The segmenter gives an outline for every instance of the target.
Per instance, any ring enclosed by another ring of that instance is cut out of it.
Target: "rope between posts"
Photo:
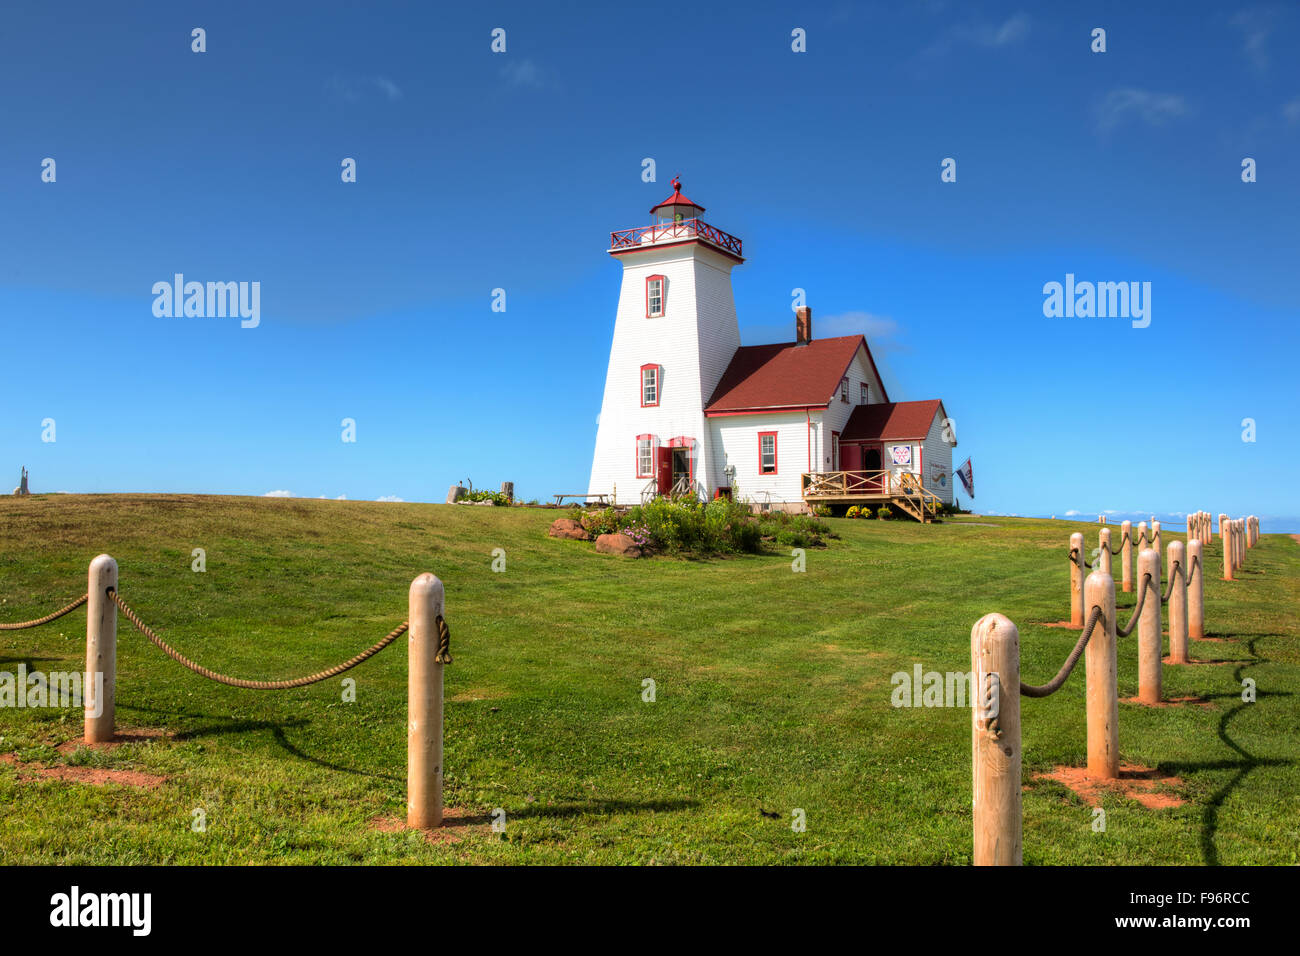
[[[1071,548],[1069,554],[1069,560],[1072,564],[1080,560],[1080,555],[1078,549]],[[1092,568],[1093,564],[1082,558],[1082,564],[1087,567]]]
[[[409,622],[403,622],[378,642],[347,661],[323,671],[303,677],[277,681],[255,681],[232,677],[218,673],[191,661],[159,638],[121,598],[115,590],[109,589],[108,593],[126,618],[157,647],[178,663],[203,677],[225,685],[256,690],[278,690],[298,688],[328,679],[353,668],[381,651],[409,629]],[[440,663],[451,663],[451,657],[449,649],[450,633],[445,621],[440,614],[436,619],[439,643],[435,660]]]
[[[84,605],[88,600],[88,594],[84,594],[67,606],[43,617],[29,621],[12,623],[0,623],[0,630],[16,630],[37,627],[53,621]]]
[[[1162,604],[1167,604],[1175,586],[1175,582],[1181,573],[1181,569],[1180,562],[1175,560],[1172,565],[1169,582],[1169,586],[1162,598]]]
[[[1111,554],[1116,555],[1120,554],[1124,547],[1125,541],[1131,541],[1131,537],[1128,533],[1124,533],[1122,536],[1118,547],[1110,548]]]
[[[1128,624],[1123,628],[1117,628],[1117,636],[1126,637],[1131,634],[1139,619],[1144,603],[1147,591],[1153,581],[1149,573],[1143,575],[1138,596],[1133,615]]]
[[[1065,683],[1083,652],[1102,614],[1102,607],[1094,605],[1080,638],[1055,677],[1045,685],[1029,685],[1021,681],[1020,686],[1020,695],[1034,698],[1044,698],[1056,692]]]

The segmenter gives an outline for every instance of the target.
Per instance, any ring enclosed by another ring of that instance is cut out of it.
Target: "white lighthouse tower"
[[[710,495],[715,487],[728,484],[720,472],[704,409],[740,345],[731,281],[731,269],[743,261],[741,241],[701,220],[705,208],[682,195],[680,181],[672,179],[673,195],[651,209],[652,224],[611,233],[610,254],[622,261],[623,274],[588,494],[617,494],[621,503],[635,502],[648,493]]]

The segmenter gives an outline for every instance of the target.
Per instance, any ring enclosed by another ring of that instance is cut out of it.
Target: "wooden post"
[[[1110,539],[1111,537],[1109,528],[1102,528],[1099,533],[1099,558],[1097,567],[1108,575],[1112,574],[1111,548]]]
[[[1188,574],[1187,578],[1188,588],[1188,627],[1189,637],[1193,639],[1204,639],[1203,581],[1204,577],[1203,554],[1202,542],[1198,539],[1192,539],[1187,548]]]
[[[1234,538],[1236,549],[1236,566],[1240,568],[1244,565],[1246,557],[1245,534],[1245,523],[1244,519],[1235,519]]]
[[[1138,568],[1139,588],[1145,576],[1150,575],[1149,590],[1145,596],[1139,623],[1138,651],[1139,689],[1139,701],[1148,704],[1158,703],[1161,699],[1162,669],[1162,647],[1161,606],[1162,584],[1160,577],[1161,563],[1153,549],[1145,549],[1140,553]]]
[[[1071,599],[1071,625],[1076,626],[1082,626],[1084,622],[1083,601],[1084,563],[1086,559],[1083,551],[1084,539],[1082,534],[1075,532],[1070,537],[1070,550],[1072,554],[1070,587]]]
[[[414,579],[409,591],[408,631],[408,780],[407,825],[418,829],[431,829],[441,826],[443,811],[442,791],[443,775],[443,664],[436,661],[439,641],[437,618],[444,613],[444,586],[433,574],[425,573]]]
[[[1227,515],[1223,513],[1219,513],[1218,517],[1219,527],[1219,539],[1221,545],[1226,543],[1227,527],[1228,520]]]
[[[1093,606],[1102,607],[1101,616],[1085,650],[1087,730],[1087,771],[1089,776],[1100,779],[1117,779],[1119,771],[1115,593],[1113,579],[1095,570],[1088,578],[1086,585],[1086,603],[1090,614]]]
[[[87,744],[108,742],[113,739],[115,732],[116,623],[117,606],[107,592],[110,588],[116,591],[118,584],[118,567],[115,559],[106,554],[100,554],[88,565],[86,663],[83,687],[84,739]]]
[[[1133,554],[1132,523],[1126,520],[1121,524],[1121,555],[1122,577],[1122,591],[1127,592],[1132,592],[1132,558]]]
[[[972,692],[972,741],[974,864],[978,866],[1022,864],[1022,768],[1020,702],[1019,638],[1016,626],[1002,614],[989,613],[976,622],[971,633],[971,667],[975,682]]]
[[[1171,664],[1189,664],[1188,649],[1189,630],[1188,623],[1187,549],[1183,542],[1175,540],[1168,545],[1168,563],[1172,585],[1168,608],[1168,625],[1170,656]]]
[[[1223,552],[1223,579],[1232,582],[1234,566],[1231,539],[1230,523],[1225,520],[1220,523],[1220,540]]]

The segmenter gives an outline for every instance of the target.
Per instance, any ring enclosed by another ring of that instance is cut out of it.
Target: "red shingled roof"
[[[703,212],[705,208],[681,194],[681,185],[674,176],[672,183],[674,188],[674,192],[669,198],[658,204],[652,207],[650,211],[652,214],[663,207],[679,205],[686,206],[693,206]]]
[[[864,349],[874,373],[875,367],[863,335],[812,340],[807,346],[785,343],[741,347],[736,352],[705,409],[708,415],[758,410],[819,408],[827,406],[837,392],[840,382],[860,347]]]
[[[928,435],[932,422],[942,406],[941,400],[931,400],[859,405],[855,407],[840,437],[841,442],[884,439],[923,439]]]

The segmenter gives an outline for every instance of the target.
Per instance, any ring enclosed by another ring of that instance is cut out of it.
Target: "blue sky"
[[[1218,511],[1265,516],[1265,530],[1297,530],[1297,266],[1300,256],[1300,10],[1294,5],[1169,4],[1135,12],[1126,4],[716,4],[664,9],[620,5],[226,4],[7,4],[0,16],[0,342],[5,354],[0,406],[0,480],[28,466],[35,491],[159,491],[438,500],[460,478],[538,498],[586,488],[621,269],[605,252],[609,230],[643,224],[676,173],[715,225],[744,239],[747,261],[733,276],[744,342],[792,336],[791,289],[806,288],[817,335],[865,331],[895,400],[940,397],[957,424],[959,460],[974,458],[978,511],[1027,514]],[[1139,330],[1124,318],[1045,318],[1043,285],[1070,274],[1085,280],[1151,282],[1151,325]],[[261,282],[261,321],[154,317],[152,286],[180,271],[189,279]],[[357,160],[357,183],[340,182],[342,158]],[[957,160],[957,183],[939,181],[943,158]],[[1106,29],[1107,52],[1090,52],[1092,28]],[[206,29],[207,53],[191,52],[192,28]],[[1258,182],[1242,183],[1242,158],[1256,160]],[[491,52],[491,30],[506,29],[506,53]],[[57,182],[41,182],[43,158],[56,159]],[[341,442],[342,419],[356,419],[356,443]],[[807,53],[791,51],[792,29],[806,30]],[[656,160],[657,183],[642,182],[643,158]],[[506,289],[506,312],[491,311],[493,288]],[[44,419],[55,419],[56,442],[42,442]],[[1256,441],[1242,441],[1244,418],[1255,419]]]

